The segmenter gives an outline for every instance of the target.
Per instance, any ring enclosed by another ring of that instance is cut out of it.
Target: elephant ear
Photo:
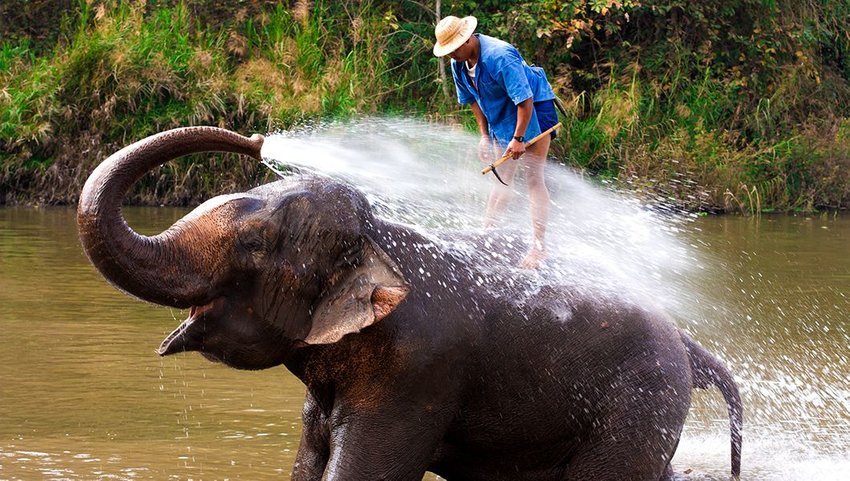
[[[395,310],[409,292],[409,287],[396,265],[380,247],[367,237],[364,242],[361,260],[357,266],[337,280],[319,302],[312,316],[312,327],[304,341],[309,344],[329,344],[340,340],[344,335],[357,332],[383,319]]]

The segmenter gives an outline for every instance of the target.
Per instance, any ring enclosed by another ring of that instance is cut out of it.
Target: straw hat
[[[444,56],[454,51],[470,38],[474,31],[477,25],[477,19],[473,16],[468,16],[461,19],[454,16],[446,16],[435,26],[435,36],[437,41],[433,49],[434,56],[440,57]]]

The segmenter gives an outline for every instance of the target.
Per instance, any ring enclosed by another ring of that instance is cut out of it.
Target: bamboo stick
[[[532,145],[545,136],[551,134],[552,131],[560,129],[563,123],[559,122],[558,123],[540,134],[525,144],[527,147]],[[499,159],[482,170],[482,176],[490,172],[510,158],[512,154],[508,152]]]

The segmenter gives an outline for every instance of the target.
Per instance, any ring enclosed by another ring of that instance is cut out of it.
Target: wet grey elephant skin
[[[124,221],[120,204],[129,187],[146,172],[178,156],[207,151],[234,152],[260,158],[261,135],[248,138],[217,128],[197,127],[169,131],[142,140],[112,155],[93,172],[80,196],[78,219],[81,242],[92,263],[114,286],[144,301],[191,310],[189,316],[160,346],[161,355],[197,350],[208,359],[241,369],[263,369],[283,364],[308,387],[303,413],[303,434],[292,474],[293,480],[420,480],[427,470],[450,480],[655,480],[672,478],[671,462],[695,388],[719,387],[730,412],[733,475],[740,473],[741,403],[732,375],[718,360],[673,325],[661,312],[611,294],[593,294],[564,285],[529,286],[534,275],[496,266],[489,270],[431,234],[376,218],[364,196],[354,188],[329,179],[300,177],[210,199],[158,236],[137,235]]]

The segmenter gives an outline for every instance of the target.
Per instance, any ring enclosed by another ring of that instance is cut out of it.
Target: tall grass
[[[691,209],[717,211],[806,210],[850,207],[850,35],[849,2],[724,1],[695,3],[687,9],[665,0],[625,2],[579,0],[478,2],[460,0],[443,3],[443,14],[477,14],[481,32],[495,34],[518,45],[528,61],[543,65],[569,111],[552,151],[557,159],[593,175]],[[427,2],[392,2],[385,0],[258,2],[214,7],[197,0],[158,2],[79,2],[61,24],[60,41],[50,50],[26,41],[0,42],[0,202],[72,203],[91,168],[111,152],[152,133],[179,126],[216,125],[246,133],[274,131],[321,118],[345,118],[363,114],[404,112],[475,128],[472,113],[444,95],[435,58],[431,55],[434,15]],[[232,156],[214,156],[202,162],[199,156],[167,164],[137,183],[130,202],[191,203],[220,191],[244,188],[264,180],[267,174],[255,163]],[[205,9],[229,14],[212,20],[203,15]]]
[[[145,3],[96,4],[82,0],[68,37],[48,55],[31,56],[25,43],[0,47],[0,108],[0,201],[73,202],[88,171],[107,154],[126,144],[161,130],[188,125],[218,125],[247,133],[273,131],[316,117],[342,117],[377,111],[382,104],[381,92],[386,84],[385,26],[376,21],[369,2],[360,2],[343,16],[318,3],[298,18],[281,6],[257,18],[237,18],[216,31],[193,21],[184,2],[147,12]],[[225,186],[239,189],[264,179],[265,171],[249,162],[227,157],[216,157],[208,169],[193,167],[198,157],[168,164],[139,183],[130,201],[181,203],[196,201]]]
[[[775,111],[776,103],[765,97],[753,113],[742,114],[734,102],[735,94],[706,68],[698,75],[681,75],[644,83],[631,68],[620,74],[611,71],[607,85],[590,95],[586,91],[567,98],[568,113],[563,134],[552,149],[557,157],[597,177],[617,180],[632,189],[695,211],[738,211],[750,214],[773,210],[810,211],[820,208],[848,208],[850,200],[850,119],[806,123],[790,126],[784,136],[776,133],[784,117]],[[725,128],[737,120],[755,125],[748,139],[745,131]]]

